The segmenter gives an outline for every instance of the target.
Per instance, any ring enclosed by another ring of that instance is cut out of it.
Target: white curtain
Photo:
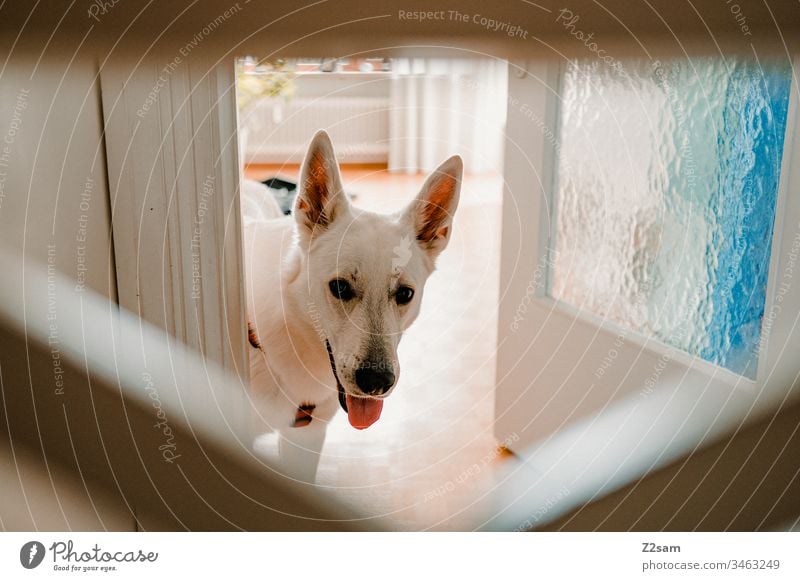
[[[393,75],[391,93],[389,171],[404,173],[429,172],[448,157],[457,153],[464,158],[466,173],[500,172],[502,168],[503,142],[507,100],[507,62],[490,59],[446,59],[415,58],[411,59],[393,59]]]

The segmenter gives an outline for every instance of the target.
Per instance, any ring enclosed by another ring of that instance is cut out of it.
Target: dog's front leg
[[[337,410],[338,402],[335,397],[327,401],[315,406],[310,423],[301,427],[286,428],[280,431],[279,452],[281,463],[288,476],[302,482],[314,484],[323,446],[325,441],[327,426]]]
[[[326,426],[320,422],[313,422],[307,426],[298,428],[291,428],[281,431],[279,442],[279,453],[282,466],[285,470],[287,476],[302,482],[310,484],[314,483],[326,434]]]

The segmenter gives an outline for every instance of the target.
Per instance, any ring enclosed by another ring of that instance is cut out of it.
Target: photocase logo
[[[392,269],[397,270],[405,266],[410,260],[412,256],[411,249],[411,240],[410,236],[403,236],[401,239],[399,244],[393,248],[394,256],[392,260]]]
[[[29,541],[23,545],[20,551],[20,562],[23,567],[27,569],[33,569],[40,565],[45,556],[45,548],[43,544],[37,541]]]

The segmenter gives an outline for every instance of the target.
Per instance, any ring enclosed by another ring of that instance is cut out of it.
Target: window
[[[758,347],[765,304],[772,238],[791,81],[790,63],[704,58],[660,62],[630,61],[613,67],[581,61],[567,66],[561,81],[561,100],[555,148],[558,156],[550,249],[549,296],[752,379],[756,376]]]

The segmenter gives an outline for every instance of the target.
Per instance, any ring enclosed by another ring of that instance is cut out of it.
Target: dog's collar
[[[248,326],[247,324],[248,332],[248,340],[252,347],[259,350],[263,352],[263,348],[259,340],[252,322],[248,321]]]
[[[335,361],[330,343],[326,338],[325,343],[327,350],[332,371],[337,384],[339,404],[347,414],[348,411],[345,391],[338,376]]]
[[[313,413],[315,409],[315,404],[309,403],[304,403],[300,405],[296,411],[293,426],[297,428],[307,426],[313,421]]]

